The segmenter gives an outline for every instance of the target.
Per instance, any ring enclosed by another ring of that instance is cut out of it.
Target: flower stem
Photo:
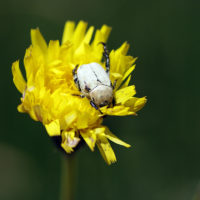
[[[75,180],[75,173],[76,169],[75,162],[75,157],[73,154],[66,157],[67,156],[62,156],[61,161],[61,181],[60,200],[74,200],[75,188],[76,181]]]

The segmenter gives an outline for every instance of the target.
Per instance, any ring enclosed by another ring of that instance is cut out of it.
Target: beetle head
[[[113,96],[113,91],[112,87],[111,87],[104,85],[99,85],[90,92],[90,97],[93,102],[98,106],[102,107],[106,105],[108,105],[112,102]]]

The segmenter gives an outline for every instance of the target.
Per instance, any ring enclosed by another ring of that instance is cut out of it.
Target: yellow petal
[[[100,28],[102,29],[100,30],[104,37],[104,41],[101,42],[106,42],[109,36],[112,29],[112,28],[106,25],[104,25]]]
[[[63,131],[62,134],[62,141],[61,145],[64,150],[68,153],[70,153],[74,151],[73,148],[77,146],[80,141],[80,138],[76,137],[75,138],[75,134],[74,130],[70,130],[72,131]]]
[[[88,30],[84,38],[83,43],[89,44],[90,42],[94,31],[94,27],[92,25]]]
[[[101,42],[107,43],[106,42],[111,31],[111,27],[107,26],[108,25],[103,25],[101,29],[96,31],[94,39],[92,45],[93,47],[97,46],[96,50],[99,52],[100,49],[104,49],[103,48],[101,45],[97,45]]]
[[[67,41],[71,41],[72,40],[73,32],[74,34],[75,23],[72,21],[67,21],[65,24],[63,35],[62,40],[62,44],[66,42]]]
[[[119,76],[119,78],[115,78],[113,79],[118,81],[117,82],[116,85],[114,89],[116,91],[120,86],[121,89],[128,86],[128,85],[130,81],[131,76],[128,75],[135,69],[135,65],[134,65],[128,69],[123,76],[123,77],[121,80]],[[128,79],[126,81],[125,80],[128,76]],[[116,73],[112,73],[112,75],[114,74],[118,74]],[[124,84],[123,81],[124,81],[126,82]],[[119,79],[119,81],[117,80]],[[122,75],[121,76],[122,78]]]
[[[95,144],[96,140],[96,135],[93,130],[87,130],[86,132],[82,131],[80,133],[83,138],[91,150],[94,151]]]
[[[126,42],[124,42],[119,49],[116,50],[116,52],[120,52],[122,55],[126,55],[129,49],[130,45]]]
[[[129,107],[125,107],[124,105],[117,106],[117,105],[111,108],[102,107],[101,110],[101,112],[105,115],[121,116],[130,115],[135,115],[135,111],[134,113],[132,110],[131,111]]]
[[[72,147],[72,148],[76,147],[80,140],[81,139],[75,136],[75,131],[73,130],[69,131],[63,131],[62,133],[62,137],[64,137],[64,141],[66,138],[68,146]]]
[[[100,135],[98,134],[103,135],[105,131],[105,127],[103,126],[100,127],[96,128],[95,127],[94,132],[96,135]]]
[[[51,136],[59,136],[60,134],[60,124],[58,119],[57,119],[53,121],[48,124],[45,125],[45,127],[50,137]]]
[[[24,60],[24,64],[26,72],[27,85],[30,84],[34,84],[29,82],[31,82],[30,78],[31,79],[32,79],[35,72],[34,61],[33,62],[32,51],[32,46],[28,47],[30,48],[27,48],[25,53]]]
[[[129,48],[129,45],[125,42],[120,48],[115,51],[113,49],[110,54],[110,60],[111,70],[110,68],[111,73],[111,79],[112,81],[116,80],[112,75],[114,73],[118,73],[124,78],[120,79],[122,78],[116,79],[118,80],[115,89],[116,89],[120,86],[123,81],[128,77],[130,73],[134,70],[135,66],[133,66],[133,64],[137,58],[133,58],[132,56],[126,56],[127,52]]]
[[[129,99],[125,104],[125,106],[130,107],[131,110],[135,112],[136,112],[143,108],[145,104],[147,101],[146,97],[139,98],[133,97]]]
[[[88,121],[87,116],[86,116],[83,114],[79,113],[77,123],[77,128],[80,129],[84,129],[88,127]]]
[[[76,111],[72,111],[72,112],[66,114],[64,118],[65,120],[66,125],[69,127],[77,118],[77,112]]]
[[[38,46],[43,53],[46,53],[47,49],[47,45],[45,40],[40,32],[38,28],[36,29],[31,29],[31,39],[33,47],[36,46]]]
[[[19,104],[17,108],[18,112],[25,113],[26,111],[24,109],[23,104],[20,104],[20,106]]]
[[[122,104],[128,100],[130,98],[136,94],[135,87],[134,85],[124,88],[120,89],[119,90],[115,92],[115,98],[116,104],[122,103]]]
[[[122,78],[122,75],[121,74],[116,72],[113,72],[109,75],[111,75],[111,79],[114,80],[114,81]]]
[[[120,88],[122,89],[123,88],[128,87],[129,83],[131,79],[131,75],[129,75],[129,76],[125,82],[124,82]]]
[[[48,50],[48,60],[49,62],[53,62],[57,61],[57,63],[59,59],[60,47],[59,42],[58,40],[52,41],[52,39],[49,43]]]
[[[124,75],[122,79],[123,82],[135,68],[135,65],[134,65],[128,69]]]
[[[112,163],[116,162],[116,157],[114,152],[107,138],[103,136],[99,135],[98,136],[97,142],[96,142],[100,152],[102,156],[108,165],[112,164]]]
[[[17,61],[13,63],[12,66],[13,81],[16,87],[20,93],[23,93],[25,91],[26,87],[26,83],[20,70],[19,65],[19,61]]]
[[[32,109],[28,110],[27,111],[32,119],[36,121],[38,121],[38,120],[35,114],[35,111],[31,108]]]
[[[128,148],[132,146],[124,142],[117,137],[106,127],[105,135],[108,139],[117,144],[124,146]]]
[[[34,105],[33,108],[35,115],[38,121],[43,122],[42,109],[40,105]]]
[[[144,98],[138,98],[138,99],[135,104],[135,111],[138,111],[143,108],[144,104],[145,105],[147,101],[146,97],[142,97]]]
[[[61,143],[61,147],[67,152],[65,153],[69,153],[69,154],[73,152],[74,151],[72,147],[68,146],[67,141],[66,139],[65,141]]]
[[[74,32],[73,36],[73,40],[74,48],[76,48],[79,44],[80,46],[80,44],[84,38],[87,27],[87,23],[83,21],[80,21],[77,26]]]

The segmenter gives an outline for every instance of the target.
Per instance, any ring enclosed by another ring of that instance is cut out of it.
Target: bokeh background
[[[28,115],[18,113],[16,108],[20,101],[20,95],[12,82],[11,65],[13,61],[20,59],[22,69],[25,50],[30,44],[30,29],[39,27],[47,41],[61,39],[64,24],[66,20],[74,20],[78,22],[81,18],[98,28],[103,24],[111,25],[113,29],[108,42],[109,49],[118,48],[124,41],[128,41],[131,46],[129,54],[138,57],[132,81],[136,86],[138,97],[147,96],[148,100],[147,104],[137,117],[108,117],[105,122],[115,134],[132,145],[131,150],[112,144],[117,156],[118,162],[108,167],[101,157],[98,151],[92,152],[86,147],[81,149],[77,154],[78,165],[76,199],[100,199],[167,200],[195,200],[200,199],[200,133],[199,106],[200,96],[199,89],[200,83],[199,78],[200,70],[199,61],[200,29],[199,22],[200,16],[199,11],[200,5],[199,1],[191,0],[107,0],[78,0],[36,0],[32,1],[22,0],[0,0],[0,43],[1,75],[0,82],[1,94],[0,103],[1,107],[0,128],[0,200],[53,200],[58,199],[60,183],[60,160],[61,154],[55,148],[42,125],[38,122],[34,122]]]

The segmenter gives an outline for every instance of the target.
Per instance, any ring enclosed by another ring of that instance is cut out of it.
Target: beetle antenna
[[[105,59],[106,65],[106,73],[108,73],[109,75],[110,69],[110,63],[109,52],[107,48],[106,43],[102,42],[97,43],[100,44],[102,44],[104,49],[103,55]]]
[[[76,65],[72,72],[74,81],[80,92],[80,89],[81,91],[80,86],[77,75],[77,69],[79,65]]]

